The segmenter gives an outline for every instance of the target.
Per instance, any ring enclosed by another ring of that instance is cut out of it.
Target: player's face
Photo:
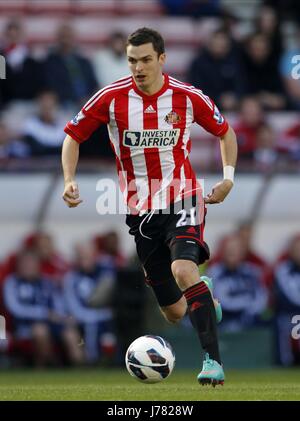
[[[143,91],[149,91],[156,86],[155,85],[160,83],[162,76],[162,67],[165,61],[165,54],[158,55],[158,54],[153,48],[153,43],[148,43],[138,46],[129,45],[127,48],[127,54],[128,62],[130,70],[139,89]]]

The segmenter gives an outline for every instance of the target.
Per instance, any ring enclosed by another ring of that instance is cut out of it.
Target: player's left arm
[[[205,203],[210,204],[222,203],[231,190],[233,186],[234,174],[237,158],[237,152],[238,150],[236,136],[234,131],[229,125],[228,129],[224,135],[220,136],[220,148],[222,160],[224,177],[223,181],[219,182],[213,187],[211,192],[205,198]]]
[[[197,123],[210,133],[220,139],[220,147],[222,159],[224,175],[224,179],[215,185],[212,190],[204,199],[205,203],[212,204],[221,203],[229,193],[233,186],[234,171],[237,158],[237,142],[235,133],[226,120],[222,115],[213,101],[200,90],[194,87],[190,87],[189,97],[192,103],[194,121]]]

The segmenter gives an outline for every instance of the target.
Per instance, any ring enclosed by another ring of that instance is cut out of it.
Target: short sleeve
[[[80,144],[85,141],[91,136],[93,132],[103,124],[107,124],[109,121],[109,105],[108,101],[109,99],[106,95],[101,95],[101,91],[96,94],[90,99],[76,116],[65,125],[64,131]]]
[[[224,135],[227,131],[229,127],[228,123],[224,117],[220,112],[218,108],[214,103],[208,96],[204,95],[202,91],[198,89],[194,88],[191,92],[189,96],[192,103],[193,109],[194,121],[204,128],[207,131],[215,136],[219,137]]]

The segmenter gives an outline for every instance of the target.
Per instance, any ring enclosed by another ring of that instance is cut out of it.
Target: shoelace
[[[206,353],[205,355],[205,359],[203,363],[203,369],[209,369],[214,366],[214,361],[209,358],[209,354]]]

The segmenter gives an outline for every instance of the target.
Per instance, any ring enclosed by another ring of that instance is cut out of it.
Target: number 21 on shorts
[[[196,224],[196,207],[192,207],[188,213],[186,209],[184,209],[180,210],[177,214],[178,215],[182,214],[176,225],[176,227],[186,226],[187,225],[191,225],[195,226]]]

